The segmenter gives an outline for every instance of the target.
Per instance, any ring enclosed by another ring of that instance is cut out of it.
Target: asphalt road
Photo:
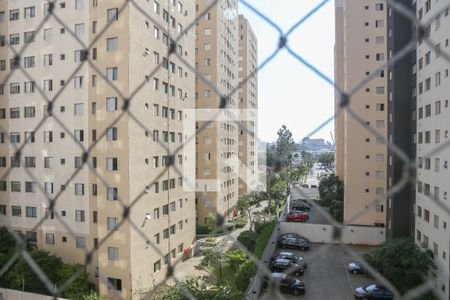
[[[305,281],[306,291],[305,295],[298,297],[287,294],[278,294],[275,299],[289,299],[322,300],[332,299],[335,300],[349,300],[354,299],[353,293],[354,289],[360,286],[367,286],[374,281],[365,275],[356,275],[348,273],[346,266],[349,262],[354,261],[341,245],[317,244],[313,244],[310,251],[294,251],[299,255],[303,256],[308,265],[304,275],[298,278]],[[361,254],[369,251],[369,248],[355,247],[351,248]],[[266,292],[266,298],[263,294],[260,299],[274,299],[273,296],[269,298]]]

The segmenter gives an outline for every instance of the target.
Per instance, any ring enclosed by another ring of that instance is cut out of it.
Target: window
[[[29,31],[31,32],[24,32],[24,42],[26,43],[30,43],[34,42],[35,38],[35,32],[33,31]]]
[[[106,170],[109,171],[117,171],[118,169],[118,159],[115,157],[107,157],[106,160]]]
[[[75,89],[79,89],[83,87],[83,78],[84,80],[83,76],[75,76],[74,79],[74,87]]]
[[[30,18],[36,17],[35,16],[35,7],[33,6],[29,7],[25,7],[24,10],[24,15],[25,19]]]
[[[52,233],[46,233],[45,236],[45,243],[49,245],[53,245],[54,243],[54,234]]]
[[[84,142],[84,130],[74,130],[74,137],[75,141],[82,142]]]
[[[106,139],[109,141],[113,141],[117,140],[118,136],[117,129],[117,127],[109,127],[111,128],[107,128],[106,133]]]
[[[28,168],[35,168],[36,166],[36,158],[33,156],[34,157],[28,156],[26,157],[25,158],[25,167]]]
[[[35,207],[26,206],[26,217],[36,218],[37,216],[37,208]]]
[[[20,192],[21,190],[21,183],[18,181],[11,181],[11,191],[14,192]]]
[[[83,10],[84,8],[84,0],[75,0],[75,9],[78,10]]]
[[[118,38],[116,37],[112,37],[114,38],[107,38],[107,51],[110,52],[116,51],[118,47]]]
[[[106,99],[106,110],[109,111],[116,111],[118,107],[117,106],[117,98],[115,97],[109,97],[107,98]]]
[[[384,162],[384,154],[376,154],[376,161],[379,162]]]
[[[155,273],[161,270],[161,260],[159,260],[155,262],[154,265],[154,273]]]
[[[379,61],[384,61],[384,53],[376,53],[376,60]]]
[[[11,83],[10,86],[10,94],[19,94],[20,92],[20,87],[19,83]]]
[[[118,19],[118,8],[111,8],[113,9],[108,9],[107,12],[107,21],[110,22],[117,21]]]
[[[115,247],[108,247],[108,260],[116,261],[119,260],[119,248]]]
[[[85,247],[85,237],[77,236],[75,237],[76,241],[76,248],[79,248],[84,249]]]
[[[85,27],[84,23],[79,23],[81,24],[75,24],[75,35],[80,36],[84,34],[85,32]]]
[[[174,235],[176,233],[176,229],[175,225],[171,225],[173,226],[170,226],[170,235]]]
[[[24,83],[24,92],[27,93],[34,93],[35,83],[34,81],[29,81]]]
[[[118,68],[116,67],[106,68],[106,74],[107,80],[113,81],[118,79]]]
[[[385,126],[385,121],[383,120],[377,120],[376,123],[376,127],[379,128],[384,128]]]
[[[107,187],[107,200],[118,200],[118,189],[115,187]]]
[[[384,27],[384,20],[376,20],[375,22],[375,26],[376,28],[380,28]]]
[[[10,45],[18,45],[20,42],[20,35],[18,34],[11,34],[10,37]]]
[[[80,196],[84,195],[84,184],[82,183],[75,183],[74,187],[74,191],[75,195]]]
[[[19,13],[20,15],[19,9],[12,9],[14,10],[10,10],[10,21],[19,20]]]
[[[118,225],[118,219],[114,217],[107,217],[107,229],[113,231],[111,230],[116,230]]]
[[[36,191],[36,183],[34,182],[27,182],[26,180],[25,185],[25,192],[30,193],[35,193]]]
[[[429,222],[429,215],[430,215],[429,211],[425,209],[424,212],[424,220],[427,222]]]
[[[169,229],[167,228],[163,230],[163,239],[167,239],[169,236]]]
[[[75,221],[78,222],[85,222],[85,211],[83,210],[75,210]]]
[[[53,89],[53,81],[50,79],[46,80],[44,80],[44,88],[43,86],[44,91],[52,91]]]
[[[51,41],[52,39],[52,28],[48,28],[43,30],[43,37],[44,41]]]
[[[44,66],[49,66],[53,64],[53,59],[51,58],[53,58],[52,54],[44,54]]]
[[[20,118],[20,109],[17,107],[12,107],[14,108],[10,108],[10,118],[13,119]]]
[[[53,182],[44,182],[44,187],[45,193],[49,195],[53,194]]]
[[[12,205],[11,208],[11,214],[12,216],[21,217],[21,206]]]

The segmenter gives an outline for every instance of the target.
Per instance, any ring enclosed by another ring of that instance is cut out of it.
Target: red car
[[[287,217],[287,221],[298,222],[306,222],[308,220],[308,216],[307,213],[299,212],[293,212],[295,213],[290,213]]]

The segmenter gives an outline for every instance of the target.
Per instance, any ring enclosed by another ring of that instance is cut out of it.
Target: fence
[[[279,33],[276,50],[268,57],[246,78],[228,92],[223,92],[215,86],[202,74],[198,73],[195,66],[189,64],[177,51],[177,43],[184,38],[186,33],[194,28],[196,23],[207,15],[210,10],[218,4],[219,0],[210,0],[206,9],[198,14],[192,22],[179,31],[178,36],[167,41],[167,56],[176,58],[195,74],[198,79],[220,95],[220,110],[226,111],[229,109],[227,99],[233,95],[253,76],[267,65],[283,50],[290,54],[293,60],[310,70],[313,76],[318,76],[333,87],[339,97],[340,104],[335,113],[307,136],[311,136],[344,111],[353,119],[374,136],[378,137],[385,143],[389,150],[402,161],[405,171],[401,180],[389,189],[385,194],[374,199],[373,204],[383,201],[395,194],[410,181],[414,182],[416,166],[401,149],[384,138],[378,129],[367,123],[350,108],[352,97],[367,83],[376,77],[380,71],[391,67],[413,50],[418,40],[423,40],[430,48],[432,52],[440,54],[447,65],[450,60],[448,53],[437,47],[438,43],[430,39],[427,33],[427,29],[434,18],[427,22],[420,20],[416,17],[416,12],[394,0],[383,0],[392,12],[410,20],[418,31],[413,40],[391,57],[389,61],[362,79],[358,85],[345,90],[289,46],[289,36],[295,31],[300,29],[303,23],[314,16],[324,5],[330,5],[331,1],[323,0],[312,10],[297,21],[285,32],[271,18],[258,10],[257,6],[243,0],[238,2],[266,22]],[[28,41],[36,35],[43,32],[45,23],[51,19],[58,23],[67,34],[79,43],[84,50],[80,52],[80,63],[67,79],[61,81],[61,90],[50,99],[45,92],[46,87],[34,86],[34,88],[47,102],[47,113],[34,129],[35,133],[43,131],[42,125],[50,116],[78,146],[83,153],[81,164],[88,167],[90,172],[105,188],[109,186],[107,180],[99,174],[91,162],[92,154],[99,142],[106,138],[106,131],[97,136],[97,141],[92,143],[87,147],[78,142],[72,131],[68,130],[64,119],[51,114],[62,92],[74,78],[76,72],[88,64],[108,86],[111,90],[116,91],[124,105],[119,107],[120,115],[111,121],[111,127],[123,116],[127,116],[131,123],[147,131],[148,129],[144,122],[130,111],[130,104],[135,101],[134,96],[146,85],[146,79],[142,78],[142,84],[125,94],[98,69],[96,58],[92,57],[92,44],[87,44],[80,40],[75,33],[58,14],[57,5],[64,3],[56,0],[48,2],[46,14],[31,36],[27,36]],[[16,240],[17,250],[13,256],[0,270],[0,277],[4,276],[9,269],[22,256],[51,294],[57,297],[63,292],[65,288],[81,274],[82,269],[54,292],[54,285],[27,252],[26,243],[29,237],[20,237],[11,226],[7,228]],[[392,284],[374,269],[368,267],[368,272],[393,291],[397,299],[410,299],[433,289],[433,277],[410,291],[403,298]],[[18,51],[7,39],[1,40],[14,55],[10,62],[12,69],[1,81],[3,87],[14,72],[22,72],[31,81],[36,81],[21,63],[21,56],[30,44],[26,44]],[[130,206],[120,199],[123,218],[117,225],[119,229],[123,224],[128,223],[144,237],[151,241],[141,229],[140,224],[130,217],[130,213],[146,192],[143,188],[142,193],[134,199],[130,199]],[[142,8],[137,0],[124,0],[122,6],[112,15],[114,19],[129,8],[144,16],[170,36],[163,26]],[[14,161],[23,161],[23,152],[29,148],[30,135],[24,143],[15,143],[8,134],[3,137],[10,144],[14,153]],[[333,238],[340,242],[345,242],[346,226],[333,221]],[[265,265],[239,244],[240,248],[258,265],[257,281],[268,271]],[[167,150],[167,156],[171,158],[165,168],[175,168],[177,173],[182,174],[172,163],[175,156],[182,151],[180,147],[174,151],[169,151],[166,143],[159,142],[160,146]],[[65,221],[57,211],[51,211],[56,219],[63,224],[69,234],[75,238],[75,232]],[[46,187],[40,184],[42,178],[24,168],[28,176],[38,183],[37,188],[45,194]],[[437,146],[428,153],[428,157],[448,149],[450,140]],[[447,205],[440,199],[426,195],[448,215],[450,211]],[[55,197],[47,196],[47,201],[51,210],[65,192],[61,191]],[[108,22],[104,28],[99,28],[95,41],[104,36],[113,22]],[[85,260],[88,264],[98,248],[94,247],[85,251]],[[450,4],[447,0],[438,13],[442,16],[449,9]],[[99,237],[98,244],[102,245],[107,240],[111,238],[111,233]],[[5,180],[13,171],[12,166],[5,170],[0,179]],[[279,161],[270,169],[274,173],[281,173],[280,165]],[[46,220],[44,216],[29,230],[34,231]],[[76,169],[65,185],[72,183],[80,169]],[[152,241],[148,244],[162,257],[164,255]],[[170,266],[169,278],[177,272],[177,264]],[[162,62],[148,73],[150,77],[163,66]],[[258,287],[259,283],[252,282],[251,294]],[[194,299],[195,297],[187,291],[183,290],[187,298]],[[201,133],[208,123],[197,129],[195,134]],[[248,129],[236,122],[236,126],[248,133]],[[364,260],[349,249],[350,253],[357,259]],[[279,231],[274,231],[271,241],[275,240]],[[195,135],[185,138],[185,142],[195,139]],[[102,274],[98,274],[102,282],[106,280]],[[7,128],[0,128],[0,132],[7,132]],[[172,1],[166,1],[168,6]],[[270,252],[270,246],[265,254]],[[196,185],[192,182],[186,184]]]
[[[54,299],[54,297],[25,292],[15,290],[0,288],[0,300],[16,299],[25,300],[47,300]],[[56,298],[59,300],[67,300],[64,298]]]

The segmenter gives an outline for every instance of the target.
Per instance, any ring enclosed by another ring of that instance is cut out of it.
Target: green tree
[[[315,162],[315,160],[312,154],[311,153],[304,150],[302,150],[301,153],[302,158],[302,162],[305,163],[308,168],[309,171],[313,166]]]
[[[240,265],[238,270],[236,274],[236,279],[235,284],[238,290],[242,292],[245,292],[250,282],[252,277],[254,276],[256,272],[256,267],[255,265],[252,261],[248,260],[247,261]]]
[[[287,172],[290,180],[293,182],[302,181],[304,180],[308,173],[308,168],[306,164],[304,163],[303,163],[298,166],[289,168]]]
[[[253,252],[256,243],[258,239],[258,234],[252,231],[243,231],[238,235],[237,240],[242,244],[251,252]]]
[[[321,205],[329,208],[330,214],[334,217],[336,221],[341,222],[343,221],[344,195],[344,184],[342,180],[340,180],[338,176],[332,174],[321,179],[318,190],[319,190],[320,200]]]
[[[274,146],[274,151],[277,158],[282,164],[284,166],[290,166],[293,155],[296,149],[296,145],[292,137],[292,134],[288,128],[283,124],[277,133],[278,137],[276,142]]]
[[[416,245],[412,239],[408,238],[400,238],[386,241],[383,245],[372,252],[364,256],[365,260],[388,279],[402,293],[403,293],[423,283],[429,270],[435,268],[433,258],[433,254],[430,249],[422,250]]]
[[[254,222],[253,218],[252,207],[260,207],[260,205],[261,201],[265,199],[265,193],[250,192],[241,196],[240,196],[236,205],[237,209],[242,213],[246,213],[248,217],[250,224],[250,231],[251,229],[252,231]]]
[[[326,153],[321,153],[318,158],[318,162],[325,165],[329,167],[334,161],[334,153],[330,152],[324,152]]]

